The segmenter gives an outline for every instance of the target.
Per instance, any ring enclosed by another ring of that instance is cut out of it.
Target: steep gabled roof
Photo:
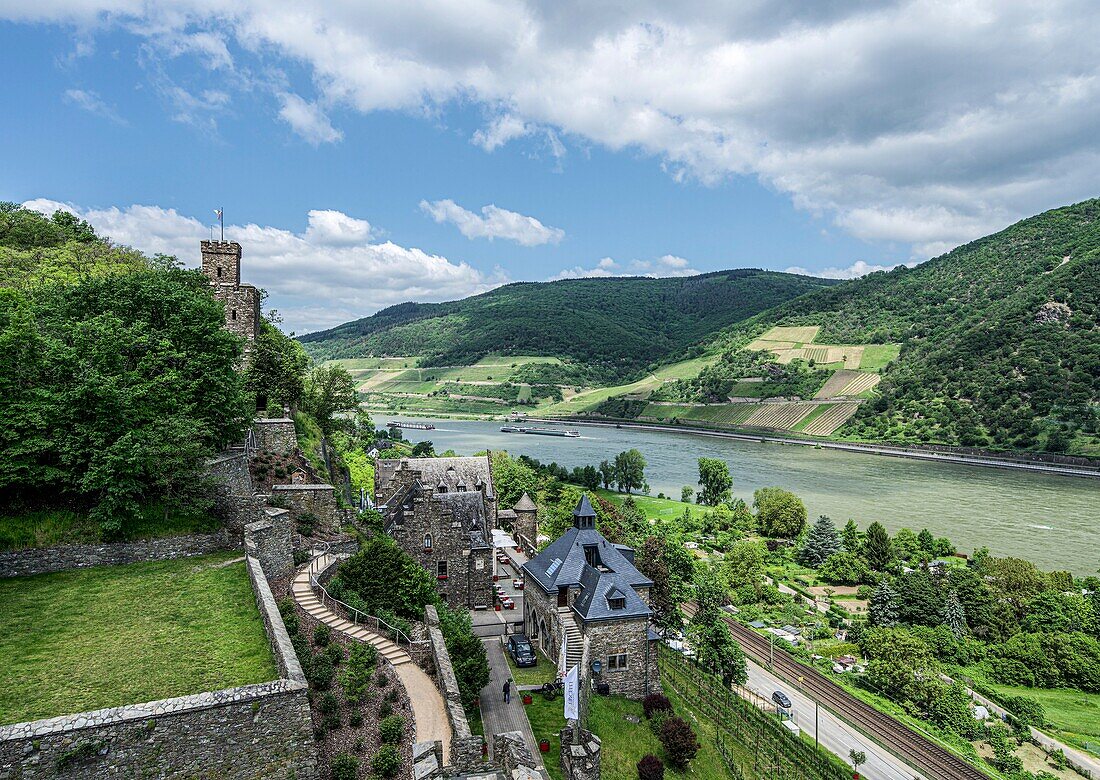
[[[513,508],[517,511],[536,511],[537,507],[530,497],[527,492],[524,492],[519,500]]]

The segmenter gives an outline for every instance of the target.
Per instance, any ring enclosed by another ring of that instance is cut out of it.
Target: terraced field
[[[827,436],[831,434],[852,416],[859,406],[859,402],[845,402],[831,405],[814,419],[801,428],[802,433],[817,436]]]
[[[842,369],[833,373],[822,388],[815,395],[815,399],[825,399],[852,396],[856,396],[875,387],[881,379],[880,375],[868,372]]]
[[[795,402],[797,403],[782,403],[762,404],[746,419],[744,424],[751,427],[760,427],[789,430],[815,409],[815,404],[811,403]]]
[[[860,372],[859,376],[852,379],[841,391],[841,395],[848,396],[857,396],[875,387],[881,380],[880,374]]]
[[[760,337],[762,340],[773,341],[788,341],[798,343],[806,343],[813,342],[820,329],[818,326],[800,326],[798,327],[774,327]]]

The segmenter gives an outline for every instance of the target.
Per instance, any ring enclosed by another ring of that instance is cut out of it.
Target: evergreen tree
[[[852,553],[857,553],[861,552],[861,547],[858,528],[854,520],[849,519],[843,529],[841,533],[842,542],[845,550]]]
[[[798,561],[806,566],[816,568],[828,558],[841,550],[842,540],[832,520],[827,516],[821,515],[812,527],[798,553]]]
[[[962,639],[966,632],[967,627],[965,611],[955,591],[950,591],[946,599],[943,614],[943,624],[949,628],[957,639]]]
[[[886,579],[883,579],[874,592],[871,599],[868,612],[869,620],[872,625],[887,628],[897,625],[898,621],[898,600],[896,592]]]
[[[879,572],[887,570],[892,559],[892,549],[891,538],[883,525],[876,521],[869,526],[864,539],[862,553],[869,566]]]

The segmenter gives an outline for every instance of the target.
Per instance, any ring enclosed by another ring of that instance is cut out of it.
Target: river
[[[570,438],[500,433],[500,422],[395,417],[376,415],[379,426],[392,419],[436,424],[435,431],[404,430],[409,441],[432,440],[437,453],[450,449],[465,455],[488,449],[500,449],[569,467],[598,463],[632,447],[642,451],[647,463],[645,471],[653,496],[660,492],[678,498],[683,485],[696,487],[698,457],[719,457],[730,465],[735,495],[751,503],[752,491],[762,486],[779,486],[794,492],[805,502],[810,519],[828,514],[840,527],[851,517],[862,529],[877,519],[892,532],[903,526],[951,538],[961,553],[986,545],[995,555],[1027,558],[1044,570],[1067,569],[1078,575],[1094,574],[1100,566],[1100,481],[1095,479],[915,460],[793,445],[716,438],[684,433],[577,425],[581,438]]]

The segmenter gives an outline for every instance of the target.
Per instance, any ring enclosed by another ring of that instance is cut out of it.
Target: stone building
[[[633,548],[611,543],[596,529],[596,513],[584,495],[573,513],[573,527],[524,565],[524,631],[553,660],[560,654],[563,637],[566,641],[567,667],[579,666],[586,644],[590,661],[599,661],[603,669],[595,676],[590,668],[581,670],[582,675],[608,685],[610,693],[637,699],[660,689],[657,668],[657,636],[650,629],[649,591],[654,583],[635,568]]]
[[[225,304],[226,328],[245,340],[244,363],[246,367],[250,359],[260,322],[260,296],[256,286],[241,284],[240,277],[242,249],[240,243],[220,241],[200,241],[202,273],[209,279],[214,291],[215,298]]]
[[[495,527],[497,510],[488,456],[477,457],[384,459],[376,461],[375,504],[383,516],[385,530],[401,548],[437,578],[440,596],[450,605],[471,608],[487,608],[493,605],[491,528]]]
[[[538,537],[537,506],[525,491],[513,509],[500,509],[497,514],[498,526],[508,531],[513,537],[530,555],[537,551]]]

